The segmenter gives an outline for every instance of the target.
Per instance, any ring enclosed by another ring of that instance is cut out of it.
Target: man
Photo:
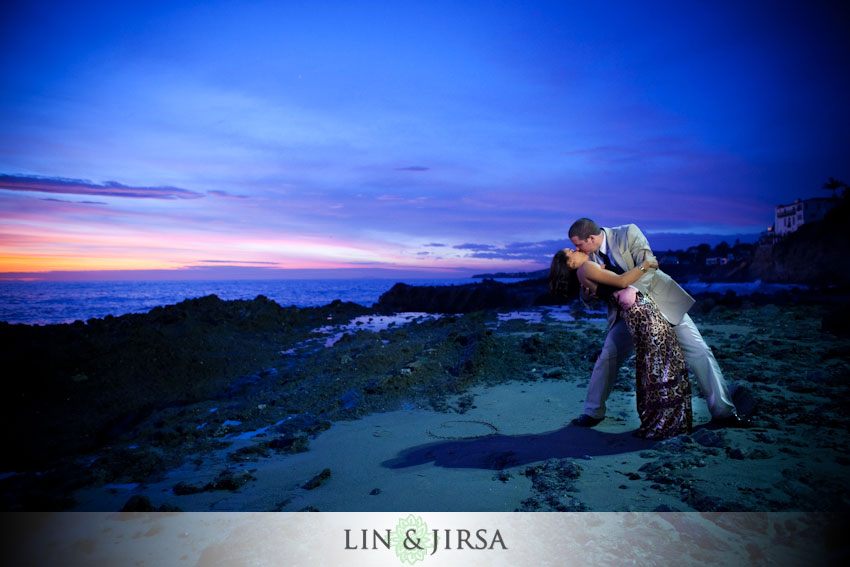
[[[746,427],[750,422],[738,416],[717,361],[687,312],[695,300],[671,278],[660,270],[649,270],[634,284],[619,294],[619,304],[626,309],[634,303],[638,291],[652,298],[665,318],[673,325],[685,359],[700,386],[712,416],[712,424],[721,427]],[[654,258],[647,239],[636,225],[632,224],[611,228],[601,228],[592,220],[583,218],[576,221],[569,230],[569,236],[576,249],[589,255],[590,260],[617,272],[630,270],[648,258]],[[624,321],[618,315],[618,309],[609,304],[608,309],[609,328],[602,351],[595,364],[588,388],[584,413],[572,422],[580,426],[593,427],[605,418],[605,403],[613,388],[619,368],[635,348]],[[583,299],[591,298],[587,289],[581,289]]]

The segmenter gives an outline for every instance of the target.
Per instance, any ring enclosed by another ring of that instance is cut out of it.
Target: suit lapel
[[[627,271],[629,269],[629,265],[625,260],[620,248],[624,244],[628,247],[628,243],[622,243],[621,243],[617,233],[613,229],[603,228],[605,233],[608,250],[608,255],[612,262],[616,263],[623,271]]]

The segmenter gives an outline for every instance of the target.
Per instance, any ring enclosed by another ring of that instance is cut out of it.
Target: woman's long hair
[[[567,258],[566,254],[563,250],[559,250],[554,256],[551,262],[548,278],[548,286],[551,293],[555,296],[561,299],[570,299],[578,296],[578,282],[576,270],[569,268],[566,263]]]

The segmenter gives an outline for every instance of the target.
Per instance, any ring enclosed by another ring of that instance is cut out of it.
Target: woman
[[[682,353],[673,328],[663,316],[651,298],[639,292],[636,301],[625,310],[617,304],[617,293],[634,283],[648,270],[659,267],[655,260],[645,260],[637,267],[618,275],[593,262],[589,262],[587,254],[569,249],[559,250],[552,261],[549,276],[549,287],[553,294],[563,297],[568,297],[573,273],[585,292],[616,305],[635,343],[636,361],[636,388],[637,408],[641,423],[636,435],[650,439],[664,439],[690,432],[692,423],[690,386]]]

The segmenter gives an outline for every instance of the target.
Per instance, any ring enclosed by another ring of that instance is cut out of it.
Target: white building
[[[734,260],[734,255],[730,253],[725,256],[711,257],[707,257],[705,261],[706,265],[727,265]]]
[[[787,205],[780,205],[776,207],[775,212],[774,234],[777,236],[782,236],[795,231],[804,224],[816,221],[822,220],[828,211],[835,207],[839,200],[835,198],[813,198],[802,200],[798,198],[794,203]]]

